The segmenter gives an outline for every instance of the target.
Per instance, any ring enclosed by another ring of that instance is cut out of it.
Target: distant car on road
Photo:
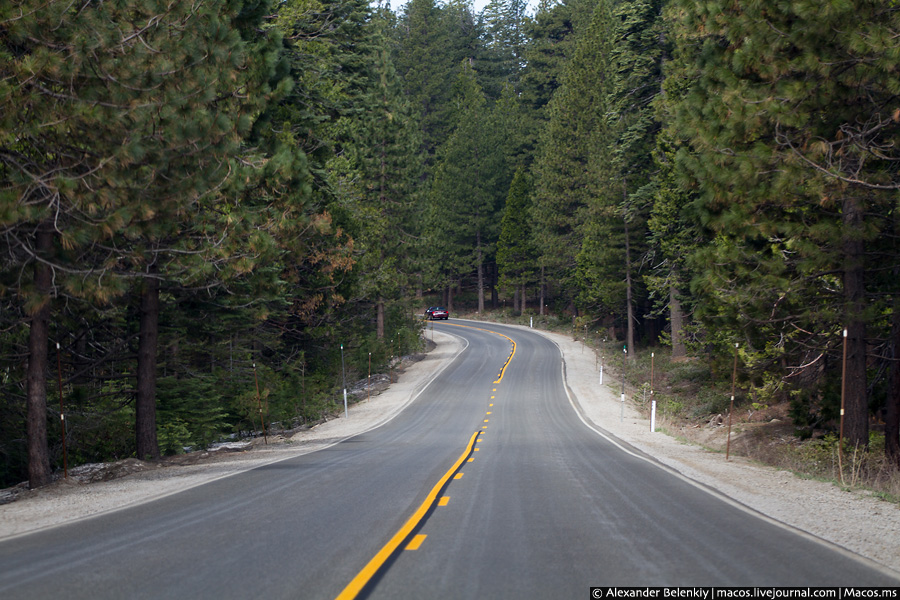
[[[432,320],[436,320],[441,319],[445,320],[449,319],[449,312],[446,308],[442,307],[429,307],[425,312],[426,318],[431,318]]]

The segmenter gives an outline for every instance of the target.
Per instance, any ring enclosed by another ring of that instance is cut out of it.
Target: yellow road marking
[[[460,472],[455,474],[454,477],[455,480],[461,479],[463,477],[464,473]]]
[[[476,452],[481,450],[479,448],[475,448],[474,451]]]
[[[485,414],[490,415],[493,413],[490,411],[489,411]]]
[[[363,568],[335,599],[337,600],[349,600],[355,598],[365,586],[422,520],[435,501],[439,492],[472,451],[478,432],[472,435],[466,448],[454,464],[436,484],[416,511],[385,545]]]
[[[406,547],[406,550],[418,550],[421,545],[424,541],[427,536],[426,534],[419,534],[413,537],[413,538]]]
[[[474,461],[474,457],[470,457],[467,461],[468,462],[472,462]]]
[[[449,503],[450,497],[448,496],[444,496],[439,499],[438,505],[441,506],[445,506]]]
[[[492,383],[496,384],[501,383],[506,370],[516,352],[516,342],[510,337],[498,332],[487,329],[476,327],[453,323],[448,323],[448,325],[476,329],[502,336],[511,342],[512,346],[509,357],[498,375],[498,379]]]
[[[488,423],[489,421],[489,419],[486,419],[482,422]]]

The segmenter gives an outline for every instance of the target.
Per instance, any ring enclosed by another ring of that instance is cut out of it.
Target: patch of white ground
[[[792,474],[732,456],[727,462],[722,454],[681,442],[660,432],[650,432],[650,422],[626,404],[623,417],[619,384],[608,379],[600,386],[595,354],[567,336],[534,330],[555,342],[564,356],[568,386],[584,417],[596,426],[649,455],[670,468],[762,514],[847,549],[900,573],[900,507],[863,493],[844,491],[828,483],[798,478]],[[42,489],[22,493],[17,501],[0,506],[0,540],[175,493],[184,489],[282,459],[318,450],[381,425],[397,414],[464,348],[458,337],[436,332],[432,333],[437,346],[426,358],[406,368],[399,380],[382,393],[350,407],[349,418],[338,418],[285,438],[270,439],[268,446],[255,441],[253,450],[204,459],[182,466],[161,468],[134,460],[129,463],[136,472],[123,478],[87,484],[61,481]]]

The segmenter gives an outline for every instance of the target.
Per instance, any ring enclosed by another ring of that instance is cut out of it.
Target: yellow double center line
[[[354,578],[337,597],[336,600],[347,600],[355,598],[398,548],[418,526],[429,510],[434,504],[440,491],[472,452],[479,432],[475,432],[470,439],[467,447],[454,464],[431,490],[424,501],[409,519]]]
[[[452,323],[446,323],[449,325],[459,327],[475,329],[495,334],[505,338],[511,343],[512,347],[511,353],[502,367],[497,380],[492,383],[501,383],[506,370],[516,352],[516,342],[510,337],[498,332],[487,329],[476,327]]]

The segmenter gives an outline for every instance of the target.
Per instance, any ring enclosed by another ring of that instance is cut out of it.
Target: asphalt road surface
[[[758,516],[674,474],[582,421],[565,390],[559,351],[548,339],[519,329],[451,320],[435,327],[466,339],[468,346],[398,417],[381,427],[318,452],[285,460],[140,505],[0,543],[0,598],[384,598],[587,598],[591,586],[897,586],[900,580],[849,553]]]

